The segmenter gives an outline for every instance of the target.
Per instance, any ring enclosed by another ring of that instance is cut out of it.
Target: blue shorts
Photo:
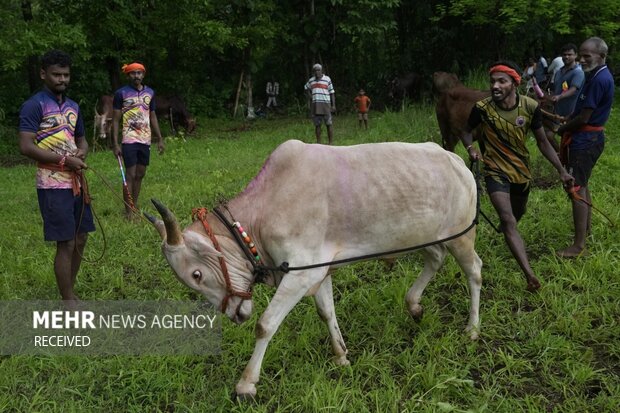
[[[604,141],[600,141],[584,149],[574,149],[570,146],[569,150],[567,166],[568,172],[575,178],[575,185],[582,186],[587,186],[593,169],[597,161],[601,155],[604,149]]]
[[[95,231],[92,212],[89,205],[83,205],[82,196],[73,196],[73,189],[37,189],[39,205],[44,225],[44,237],[45,241],[66,241],[74,239],[76,233],[85,233]]]
[[[122,144],[122,154],[125,168],[133,167],[137,164],[148,166],[150,159],[150,146],[145,144],[137,143],[133,143],[131,144]]]

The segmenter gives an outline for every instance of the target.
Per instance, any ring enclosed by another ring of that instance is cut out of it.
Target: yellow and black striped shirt
[[[486,176],[502,176],[512,183],[528,183],[531,179],[529,152],[526,145],[526,141],[529,131],[542,127],[542,115],[537,101],[526,96],[517,95],[517,103],[512,109],[506,110],[497,106],[490,96],[476,103],[469,117],[468,126],[472,130],[482,123],[482,136],[479,142],[485,165],[484,170]]]

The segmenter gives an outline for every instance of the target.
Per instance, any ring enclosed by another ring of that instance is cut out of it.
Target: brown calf
[[[156,114],[159,119],[168,119],[170,123],[172,133],[176,136],[176,129],[177,125],[182,125],[188,135],[192,134],[196,126],[196,122],[194,117],[192,117],[183,101],[180,97],[175,95],[171,96],[167,96],[155,95]]]
[[[434,89],[439,95],[436,106],[436,115],[442,138],[442,144],[445,149],[453,152],[461,137],[465,132],[469,115],[476,102],[489,96],[491,92],[468,88],[459,81],[457,76],[451,73],[441,72],[435,72],[433,76]],[[477,135],[474,130],[473,136],[476,140]]]

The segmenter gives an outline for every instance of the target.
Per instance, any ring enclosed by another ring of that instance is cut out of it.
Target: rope
[[[481,176],[479,168],[479,164],[477,160],[472,160],[470,163],[470,168],[475,178],[477,189],[477,213],[481,214],[482,216],[493,229],[498,233],[502,232],[490,219],[486,214],[482,211],[480,202],[481,196],[482,191],[483,191],[481,183]]]
[[[615,227],[615,222],[604,212],[595,206],[590,202],[578,194],[579,186],[573,186],[569,188],[564,188],[568,196],[571,200],[583,202],[585,204],[589,207],[600,213],[602,216],[606,218],[610,225],[610,227]]]
[[[302,266],[295,266],[291,267],[288,262],[284,262],[277,267],[273,267],[259,266],[262,270],[272,272],[277,271],[281,271],[285,273],[292,271],[302,270],[335,265],[359,261],[402,253],[424,248],[446,242],[459,237],[463,235],[473,228],[477,223],[475,218],[474,221],[464,230],[456,234],[443,239],[430,242],[411,247],[399,249],[378,253],[369,254],[361,256],[321,263]]]
[[[74,234],[74,239],[77,249],[77,238],[82,221],[86,205],[89,204],[94,218],[100,229],[103,240],[103,247],[100,256],[94,259],[90,259],[86,257],[78,250],[77,251],[82,261],[91,264],[95,264],[101,261],[103,258],[107,249],[107,241],[104,228],[98,215],[97,215],[90,196],[88,192],[88,186],[87,179],[82,170],[80,173],[80,181],[82,184],[82,207],[80,213],[79,221]]]
[[[234,290],[232,284],[224,256],[217,240],[206,218],[208,212],[206,208],[194,208],[192,211],[192,220],[200,220],[208,236],[212,242],[216,250],[221,254],[218,260],[222,271],[226,286],[227,294],[224,298],[221,304],[221,311],[225,314],[230,298],[236,296],[241,298],[239,303],[235,312],[237,314],[243,301],[252,298],[252,287],[253,281],[251,281],[248,291],[238,291]]]
[[[135,206],[129,203],[122,197],[118,195],[117,191],[109,181],[100,173],[91,167],[86,170],[93,172],[102,182],[110,191],[114,197],[118,199],[121,203],[130,208],[131,212],[138,216],[138,217],[146,222],[150,223],[140,212]]]

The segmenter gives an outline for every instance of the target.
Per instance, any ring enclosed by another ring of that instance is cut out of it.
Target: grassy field
[[[253,326],[274,291],[261,285],[256,288],[254,317],[242,326],[223,321],[222,354],[206,357],[182,356],[156,357],[0,356],[0,411],[33,412],[317,412],[321,411],[352,412],[616,412],[620,403],[620,235],[595,211],[589,257],[570,261],[558,260],[553,252],[568,245],[572,238],[570,203],[557,182],[557,175],[537,151],[532,139],[531,143],[537,183],[531,194],[528,213],[519,225],[534,269],[544,285],[537,294],[526,293],[524,279],[503,240],[484,220],[479,226],[477,250],[484,263],[481,308],[481,339],[472,343],[463,331],[467,321],[469,298],[466,282],[451,256],[424,294],[425,317],[416,325],[404,308],[404,295],[421,269],[421,258],[414,254],[400,259],[389,274],[380,262],[365,262],[338,270],[334,277],[336,311],[349,351],[351,366],[343,369],[332,364],[327,330],[317,315],[311,298],[304,299],[286,319],[267,350],[256,402],[244,405],[229,398],[255,344]],[[293,138],[311,142],[315,139],[309,119],[298,118],[261,119],[248,125],[238,121],[201,121],[196,137],[169,139],[164,156],[154,154],[143,187],[141,206],[152,213],[148,198],[157,197],[176,213],[183,227],[190,222],[191,207],[211,207],[243,190],[271,151],[281,142]],[[161,253],[159,236],[146,222],[128,223],[122,217],[122,205],[99,177],[104,176],[120,195],[118,164],[110,152],[99,151],[89,156],[89,179],[96,212],[103,226],[89,240],[86,257],[90,262],[105,253],[99,262],[83,263],[76,292],[86,300],[185,300],[199,298],[175,279]],[[0,252],[0,300],[56,299],[58,295],[52,269],[54,246],[44,242],[34,186],[34,165],[26,164],[3,168]],[[432,107],[419,105],[400,113],[371,113],[369,131],[359,130],[354,115],[335,117],[336,145],[389,141],[440,141]],[[591,181],[594,204],[620,223],[620,181],[620,118],[616,108],[608,125],[608,144]],[[481,207],[490,216],[497,220],[485,196]]]

